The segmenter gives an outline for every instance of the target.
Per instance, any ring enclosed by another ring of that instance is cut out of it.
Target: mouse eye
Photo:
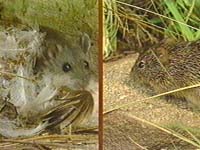
[[[86,61],[82,62],[84,63],[84,67],[87,69],[89,69],[89,63]]]
[[[144,61],[140,61],[142,62],[139,62],[138,67],[142,69],[143,67],[144,69],[145,65]]]
[[[64,63],[62,67],[62,68],[64,72],[68,72],[72,70],[71,65],[68,63]]]

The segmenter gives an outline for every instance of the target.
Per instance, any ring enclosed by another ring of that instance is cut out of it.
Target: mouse
[[[10,128],[10,132],[3,135],[7,137],[31,136],[40,133],[44,130],[50,127],[53,127],[65,120],[65,127],[75,122],[81,122],[79,120],[83,120],[92,114],[94,107],[94,102],[93,97],[87,89],[90,85],[91,81],[93,78],[93,72],[90,68],[89,56],[88,56],[91,46],[91,39],[87,33],[81,33],[74,45],[65,38],[65,34],[54,29],[47,27],[41,26],[39,31],[34,31],[39,33],[40,36],[37,48],[34,53],[32,58],[28,56],[27,62],[20,66],[18,72],[29,72],[27,74],[33,77],[37,83],[29,83],[32,81],[24,81],[24,79],[19,79],[22,81],[15,81],[18,82],[27,82],[27,86],[23,90],[25,95],[31,88],[33,93],[31,97],[26,97],[27,99],[18,103],[17,108],[19,119],[26,123],[33,124],[39,122],[39,125],[34,128],[25,130],[18,130]],[[63,93],[71,93],[67,98],[59,97],[58,94],[62,91],[66,91]],[[10,92],[13,98],[12,93],[16,93],[16,87],[13,87]],[[30,66],[33,68],[30,72]],[[3,120],[1,124],[5,124]]]

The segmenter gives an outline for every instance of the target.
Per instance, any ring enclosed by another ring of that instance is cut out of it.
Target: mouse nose
[[[134,65],[131,69],[131,72],[135,71],[134,70]]]
[[[81,90],[85,90],[87,85],[85,81],[83,80],[77,83],[77,85],[78,89]]]

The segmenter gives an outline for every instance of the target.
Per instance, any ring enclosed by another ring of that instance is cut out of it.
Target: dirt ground
[[[166,127],[166,126],[179,125],[195,128],[198,128],[200,125],[200,112],[195,112],[187,108],[187,104],[181,101],[176,104],[177,100],[172,98],[167,101],[166,98],[159,98],[148,100],[141,100],[150,95],[143,94],[144,92],[130,86],[129,73],[137,57],[136,53],[115,61],[104,63],[104,82],[103,87],[104,91],[104,111],[108,111],[114,107],[117,106],[132,102],[130,106],[124,108],[104,115],[104,150],[140,150],[144,149],[153,150],[197,150],[198,148],[160,130],[156,128],[136,120],[130,116],[134,116],[154,123]],[[184,134],[186,136],[191,138],[192,137]]]

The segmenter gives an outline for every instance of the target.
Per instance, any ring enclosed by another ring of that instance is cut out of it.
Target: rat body
[[[192,85],[200,83],[200,42],[198,41],[196,42],[181,42],[170,44],[171,43],[162,42],[154,47],[146,51],[140,53],[138,58],[131,71],[130,76],[136,83],[140,83],[148,85],[154,89],[157,94],[163,93],[165,92]],[[185,99],[199,109],[200,107],[200,87],[185,90],[178,92],[172,93],[171,95],[176,97]]]

